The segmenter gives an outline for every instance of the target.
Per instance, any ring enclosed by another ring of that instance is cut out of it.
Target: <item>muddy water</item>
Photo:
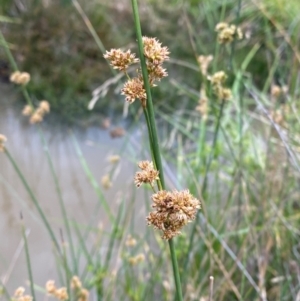
[[[49,236],[19,178],[5,154],[0,152],[0,277],[11,291],[20,285],[25,285],[28,278],[21,232],[20,211],[23,215],[25,224],[29,230],[28,239],[32,261],[33,274],[37,284],[42,286],[49,279],[56,277],[56,269],[53,251]],[[36,126],[29,125],[27,119],[20,114],[22,108],[16,104],[17,94],[9,86],[2,84],[0,88],[0,133],[6,135],[8,139],[6,146],[30,185],[54,230],[59,238],[59,229],[63,227],[62,218],[53,180],[40,137]],[[68,212],[68,216],[81,225],[87,225],[91,222],[96,228],[100,221],[105,227],[109,227],[108,219],[99,205],[98,199],[84,173],[75,151],[73,143],[68,131],[60,126],[48,126],[43,123],[43,129],[49,149],[62,189],[62,195]],[[118,154],[124,147],[124,139],[111,139],[107,131],[96,128],[90,128],[83,131],[75,130],[74,132],[84,156],[96,179],[100,182],[101,177],[109,171],[111,166],[106,159],[109,155]],[[125,189],[128,193],[124,193],[124,188],[132,186],[132,177],[136,168],[130,159],[132,152],[125,150],[116,172],[113,188],[104,192],[112,210],[116,212],[121,199],[129,200],[133,189]]]

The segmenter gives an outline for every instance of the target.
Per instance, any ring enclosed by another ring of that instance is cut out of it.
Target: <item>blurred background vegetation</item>
[[[112,108],[121,110],[123,105],[120,97],[111,88],[108,95],[100,100],[92,113],[86,109],[93,90],[113,75],[82,18],[70,0],[41,1],[33,0],[2,0],[0,7],[0,25],[21,70],[25,70],[30,73],[33,79],[28,87],[31,94],[38,99],[47,99],[50,103],[53,111],[61,115],[64,120],[73,121],[79,117],[85,119],[90,118],[92,114],[107,114]],[[214,28],[221,18],[228,22],[235,20],[238,3],[234,0],[218,1],[220,0],[168,1],[149,0],[141,2],[141,8],[143,33],[148,36],[155,36],[171,49],[172,61],[168,67],[171,78],[180,82],[184,79],[189,88],[198,90],[201,82],[199,75],[179,65],[179,60],[197,66],[196,58],[200,54],[214,54],[216,46],[216,35]],[[271,83],[266,81],[275,60],[278,65],[274,79],[279,83],[288,84],[292,92],[296,89],[296,75],[299,65],[292,48],[297,48],[299,41],[299,17],[300,3],[296,0],[263,0],[255,1],[242,1],[242,7],[238,22],[245,34],[246,39],[237,45],[238,50],[233,58],[235,66],[240,66],[246,56],[256,44],[260,46],[246,71],[254,75],[254,81],[258,87],[268,89]],[[130,48],[135,51],[135,36],[130,4],[125,1],[102,1],[80,1],[83,10],[90,21],[106,49],[121,47],[125,49]],[[154,92],[159,96],[154,99],[169,100],[176,105],[177,91],[168,89],[169,84],[166,79]],[[0,53],[2,79],[8,76],[10,71],[6,69],[8,62],[2,49]],[[214,63],[215,69],[228,69],[228,62],[220,55]],[[289,70],[291,65],[295,70]]]

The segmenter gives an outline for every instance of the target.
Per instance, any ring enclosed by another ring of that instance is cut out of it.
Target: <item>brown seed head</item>
[[[211,55],[206,56],[202,55],[198,56],[197,60],[201,70],[202,75],[205,76],[207,75],[207,71],[210,63],[213,59],[213,56]]]
[[[55,294],[56,290],[55,282],[54,280],[51,280],[47,281],[47,282],[45,287],[48,294],[53,295]]]
[[[22,111],[22,115],[26,116],[30,116],[33,112],[33,108],[29,105],[25,105]]]
[[[136,173],[134,181],[136,186],[139,187],[144,183],[148,183],[152,186],[153,186],[155,181],[158,180],[159,180],[159,171],[157,171],[154,167],[152,162],[148,161],[142,161],[138,163],[139,168],[143,171]]]
[[[136,245],[136,240],[130,235],[129,234],[126,240],[125,245],[128,247],[132,247]]]
[[[44,100],[42,100],[39,105],[39,109],[45,114],[50,112],[50,105],[48,101]]]
[[[132,103],[136,100],[134,99],[138,99],[143,103],[145,103],[147,96],[146,97],[146,92],[144,88],[143,82],[140,78],[136,77],[135,78],[128,80],[125,84],[122,90],[122,92],[121,94],[126,96],[125,100],[129,102],[130,103]]]
[[[32,124],[34,124],[42,122],[43,118],[43,114],[41,114],[41,113],[38,109],[31,115],[30,122]]]
[[[218,33],[218,42],[222,44],[226,44],[231,43],[234,39],[235,38],[239,40],[243,38],[243,34],[241,28],[236,26],[237,25],[230,25],[226,23],[222,22],[222,23],[217,24],[215,29]]]
[[[108,189],[111,188],[112,184],[111,180],[110,179],[110,175],[106,174],[108,175],[104,175],[101,179],[101,183],[104,189]]]
[[[19,82],[18,83],[22,85],[26,85],[30,80],[30,74],[26,72],[22,72],[19,77],[18,80]]]
[[[78,276],[73,276],[71,280],[71,288],[74,289],[80,289],[82,288],[82,284]]]
[[[163,77],[167,77],[168,75],[167,71],[160,65],[156,65],[151,63],[147,63],[147,69],[148,71],[150,84],[151,86],[155,86],[154,83],[156,81],[160,81]]]
[[[14,297],[19,297],[23,296],[24,292],[25,292],[25,288],[23,287],[19,287],[15,290],[14,295]]]
[[[155,38],[143,37],[144,53],[145,56],[149,62],[154,64],[157,65],[162,64],[164,61],[169,59],[169,55],[170,53],[167,47],[162,47],[160,42]]]
[[[135,54],[128,50],[125,52],[120,49],[111,49],[109,52],[108,50],[104,56],[105,59],[109,60],[114,69],[117,69],[121,71],[125,71],[128,67],[129,65],[139,62],[139,59],[135,58]]]
[[[17,71],[13,72],[10,76],[10,81],[14,83],[19,84],[19,78],[21,74],[21,73],[20,71]]]
[[[220,85],[224,83],[227,78],[227,76],[225,72],[223,71],[219,71],[217,72],[211,76],[209,76],[207,77],[210,82],[211,80],[212,85]]]
[[[155,210],[149,214],[147,218],[148,224],[159,230],[163,231],[162,238],[168,240],[180,233],[181,228],[189,222],[195,219],[196,214],[197,210],[201,208],[201,204],[200,201],[193,197],[187,189],[182,191],[175,191],[171,192],[167,191],[160,191],[152,196],[153,203],[152,208]]]
[[[54,294],[54,296],[58,299],[62,301],[66,300],[70,299],[69,298],[66,287],[62,287],[58,289],[57,289]]]

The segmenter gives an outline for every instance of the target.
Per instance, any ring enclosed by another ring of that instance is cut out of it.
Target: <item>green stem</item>
[[[153,104],[146,63],[143,50],[143,46],[142,35],[139,16],[137,0],[132,0],[132,6],[134,18],[135,27],[137,38],[143,79],[147,97],[146,108],[144,112],[146,111],[146,117],[149,135],[150,147],[153,153],[156,168],[159,172],[160,182],[159,180],[158,185],[160,190],[165,189],[165,184],[160,151],[155,120],[154,109]],[[183,301],[181,284],[178,266],[174,243],[172,239],[169,240],[169,245],[172,263],[175,283],[176,287],[178,301]]]
[[[156,166],[159,172],[160,176],[161,188],[164,189],[165,185],[163,171],[158,139],[156,126],[151,92],[146,64],[146,63],[143,51],[143,46],[142,35],[139,16],[138,9],[137,0],[132,0],[132,5],[134,17],[135,27],[137,38],[142,72],[145,90],[146,90],[147,99],[146,106],[148,114],[149,120],[150,130],[152,134],[152,142],[150,136],[150,144],[153,150],[153,154],[155,159]]]
[[[31,293],[33,300],[34,301],[36,301],[37,300],[35,296],[34,285],[32,272],[31,265],[29,250],[28,245],[26,233],[25,228],[23,221],[22,222],[22,233],[24,241],[25,252],[26,256],[26,260],[28,271],[29,278],[30,284]],[[21,215],[21,220],[22,218],[22,213]]]
[[[179,271],[177,259],[175,251],[175,248],[173,239],[170,239],[169,242],[169,247],[171,255],[173,270],[175,282],[177,294],[177,297],[178,301],[182,301],[183,299],[181,284]]]
[[[25,178],[11,155],[7,149],[5,149],[5,153],[13,166],[19,177],[30,197],[35,206],[43,221],[57,250],[59,254],[61,254],[58,242],[57,241],[49,223],[39,204],[39,203],[28,184]]]

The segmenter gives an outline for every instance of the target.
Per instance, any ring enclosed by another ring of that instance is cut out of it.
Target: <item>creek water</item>
[[[21,228],[20,212],[22,212],[23,220],[28,231],[28,241],[33,275],[37,285],[44,286],[45,282],[56,277],[56,265],[53,253],[53,247],[48,233],[31,201],[29,196],[12,165],[4,153],[0,153],[0,277],[10,292],[20,285],[25,286],[28,278]],[[0,133],[5,135],[8,139],[6,146],[32,189],[50,224],[59,240],[59,229],[64,227],[58,199],[53,179],[37,126],[29,124],[28,119],[21,115],[22,108],[17,100],[20,96],[10,85],[0,84]],[[62,191],[62,195],[69,218],[84,226],[90,223],[96,228],[100,221],[104,228],[109,227],[108,218],[99,204],[99,200],[84,172],[76,153],[72,138],[68,130],[59,125],[49,126],[44,121],[42,128]],[[133,176],[136,169],[134,162],[138,147],[134,154],[124,149],[124,143],[126,138],[112,139],[107,131],[96,127],[91,127],[84,130],[73,130],[86,161],[97,181],[101,184],[101,179],[112,167],[106,158],[110,155],[119,153],[122,148],[123,152],[120,161],[117,165],[112,188],[104,192],[105,197],[109,202],[110,207],[116,213],[120,201],[130,198],[130,194],[134,193],[133,184]],[[132,187],[124,191],[125,187]]]

